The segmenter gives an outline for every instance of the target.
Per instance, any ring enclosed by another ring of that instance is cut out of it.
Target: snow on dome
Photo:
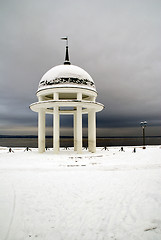
[[[93,80],[89,74],[84,70],[81,68],[77,66],[71,65],[59,65],[52,68],[44,74],[40,81],[39,85],[38,90],[49,88],[66,87],[77,87],[84,88],[96,91],[95,85]]]

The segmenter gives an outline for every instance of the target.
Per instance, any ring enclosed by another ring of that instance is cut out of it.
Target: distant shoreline
[[[38,136],[36,135],[0,135],[0,138],[38,138]],[[117,138],[141,138],[142,140],[142,136],[97,136],[98,140],[99,138],[102,139]],[[60,138],[72,139],[74,137],[72,136],[60,136]],[[161,138],[161,136],[146,136],[146,138]],[[53,138],[53,136],[47,136],[49,135],[45,136],[47,138]],[[83,136],[84,140],[85,139],[89,138],[87,136]]]
[[[0,135],[0,146],[5,147],[30,147],[37,148],[38,146],[38,137],[34,135],[29,136],[31,135],[23,136],[25,135],[20,136],[16,135]],[[143,144],[143,140],[141,136],[133,137],[135,136],[130,137],[126,136],[127,137],[97,137],[96,142],[97,147],[122,146],[142,146]],[[73,136],[61,136],[60,139],[60,146],[63,147],[73,147],[74,143],[74,141]],[[161,145],[161,136],[146,136],[145,145]],[[46,147],[49,148],[53,147],[53,137],[51,136],[46,136]],[[88,145],[88,139],[87,137],[83,137],[82,143],[83,141],[83,147],[87,147]]]

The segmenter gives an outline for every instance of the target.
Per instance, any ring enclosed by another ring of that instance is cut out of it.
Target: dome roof
[[[95,85],[93,80],[89,74],[84,70],[81,68],[77,66],[71,65],[66,64],[68,65],[63,64],[65,65],[59,65],[52,68],[44,74],[40,81],[39,85],[38,90],[41,90],[51,88],[63,88],[65,87],[83,88],[96,91]]]

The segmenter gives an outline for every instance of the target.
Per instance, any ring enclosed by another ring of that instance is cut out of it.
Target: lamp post
[[[146,149],[145,144],[145,128],[147,125],[147,121],[143,121],[141,122],[140,123],[141,128],[142,126],[143,136],[143,149]]]

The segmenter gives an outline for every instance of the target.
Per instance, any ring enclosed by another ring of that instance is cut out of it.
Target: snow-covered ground
[[[135,147],[124,147],[125,152],[121,152],[119,147],[110,147],[109,151],[98,148],[96,154],[91,154],[84,150],[83,154],[79,155],[69,150],[61,150],[60,155],[54,155],[51,150],[43,154],[39,154],[36,149],[24,153],[24,148],[14,148],[14,153],[9,153],[7,148],[0,147],[0,240],[24,240],[29,239],[52,240],[127,240],[161,240],[161,146],[149,146],[144,150],[140,147],[136,147],[136,153],[132,152]]]

